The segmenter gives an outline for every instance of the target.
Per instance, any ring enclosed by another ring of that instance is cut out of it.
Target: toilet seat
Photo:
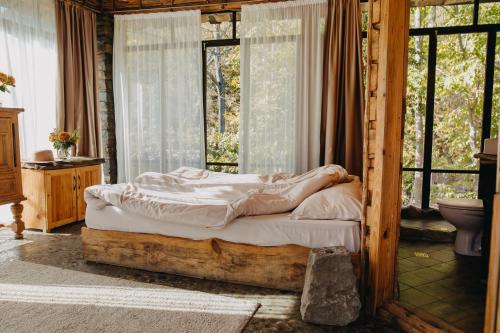
[[[437,201],[438,205],[446,207],[455,208],[453,209],[472,210],[483,210],[483,201],[480,199],[476,199],[454,198],[447,198],[445,199],[438,199]]]

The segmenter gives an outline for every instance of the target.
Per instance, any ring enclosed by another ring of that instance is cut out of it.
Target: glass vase
[[[70,160],[71,158],[71,148],[62,148],[57,150],[57,156],[59,160]]]

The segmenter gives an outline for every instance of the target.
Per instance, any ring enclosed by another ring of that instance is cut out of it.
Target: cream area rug
[[[220,333],[241,332],[260,305],[254,302],[204,293],[131,281],[32,263],[17,261],[0,265],[0,323],[1,333],[48,333],[59,332],[126,333],[131,332]]]

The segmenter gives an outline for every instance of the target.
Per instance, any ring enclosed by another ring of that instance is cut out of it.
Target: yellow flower
[[[55,142],[57,140],[58,136],[56,133],[50,133],[49,136],[49,142]]]
[[[14,86],[16,82],[15,78],[13,76],[5,74],[6,73],[0,72],[0,85],[4,84],[7,85]]]

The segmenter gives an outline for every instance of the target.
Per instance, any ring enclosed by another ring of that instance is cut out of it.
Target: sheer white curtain
[[[54,0],[0,0],[0,71],[13,75],[16,79],[16,87],[10,89],[10,94],[0,92],[0,100],[4,107],[22,107],[26,111],[19,116],[21,153],[23,159],[29,158],[32,153],[36,150],[51,148],[48,139],[48,135],[56,125],[57,50],[56,41],[55,10]],[[10,224],[12,218],[8,205],[2,205],[0,209],[0,223]]]
[[[115,16],[113,75],[117,136],[118,179],[121,182],[131,180],[140,173],[150,171],[167,172],[182,166],[204,167],[204,127],[203,118],[201,18],[200,11],[186,11],[182,12]]]
[[[16,87],[11,89],[11,94],[0,93],[0,100],[5,107],[22,107],[26,111],[20,115],[20,130],[21,154],[23,158],[28,158],[36,150],[51,148],[48,139],[48,135],[56,125],[57,52],[56,40],[55,7],[54,0],[0,0],[0,71],[13,75],[17,79]]]
[[[242,6],[241,23],[241,102],[239,163],[241,173],[262,173],[279,172],[302,173],[319,165],[320,147],[321,98],[322,66],[324,26],[327,9],[327,0],[298,0],[289,2]]]

